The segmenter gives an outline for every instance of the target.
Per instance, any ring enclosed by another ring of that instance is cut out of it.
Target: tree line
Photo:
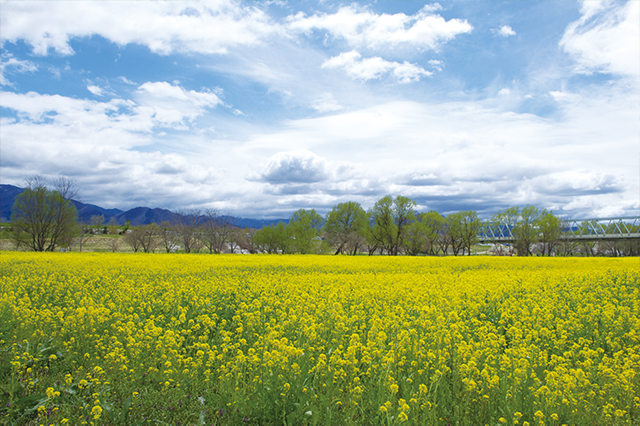
[[[207,252],[213,254],[242,252],[247,253],[314,254],[375,255],[471,255],[473,246],[479,243],[481,234],[497,235],[507,229],[515,240],[509,244],[497,244],[492,247],[494,254],[527,256],[532,255],[640,255],[639,241],[570,242],[560,237],[564,233],[581,231],[567,229],[567,224],[552,212],[529,205],[510,207],[494,214],[489,222],[481,220],[476,211],[466,210],[444,216],[435,211],[416,212],[417,202],[407,197],[386,195],[366,211],[358,202],[347,202],[336,205],[323,217],[313,209],[299,209],[288,220],[257,229],[242,229],[236,226],[235,219],[214,209],[192,209],[175,212],[171,221],[135,227],[104,225],[104,216],[92,216],[90,223],[79,223],[76,208],[70,200],[77,195],[73,182],[65,178],[54,180],[53,189],[48,189],[43,178],[35,177],[27,181],[27,188],[16,198],[11,219],[14,239],[18,248],[23,247],[36,251],[53,251],[57,248],[78,247],[79,251],[96,233],[105,233],[116,228],[134,252],[152,252],[157,251],[194,253]],[[112,239],[112,250],[117,251],[120,239]]]

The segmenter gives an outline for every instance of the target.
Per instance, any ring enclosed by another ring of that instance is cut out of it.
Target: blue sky
[[[269,218],[286,217],[298,208],[314,208],[322,214],[341,201],[358,201],[367,209],[384,195],[406,195],[417,201],[421,212],[433,209],[445,214],[471,208],[485,217],[508,206],[532,204],[571,218],[637,215],[640,209],[640,29],[639,2],[495,1],[420,2],[416,1],[345,2],[310,1],[40,2],[0,1],[1,75],[0,182],[21,186],[28,175],[67,176],[77,181],[83,201],[123,209],[139,206],[168,208],[213,207],[240,217]]]

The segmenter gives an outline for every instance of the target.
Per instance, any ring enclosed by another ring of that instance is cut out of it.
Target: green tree
[[[551,255],[552,251],[559,242],[559,240],[562,230],[562,221],[550,211],[543,209],[538,218],[535,225],[537,226],[539,234],[539,238],[543,245],[542,254],[544,257],[545,253],[549,256]]]
[[[372,222],[372,226],[369,232],[369,236],[374,245],[380,247],[387,252],[388,255],[397,255],[400,249],[403,245],[403,239],[409,226],[415,219],[415,212],[416,202],[407,197],[402,196],[398,196],[394,199],[389,194],[375,203],[369,214]]]
[[[448,245],[451,246],[454,256],[457,256],[462,251],[464,256],[464,249],[465,245],[463,224],[464,216],[463,212],[449,214],[446,218],[446,234]]]
[[[531,255],[531,245],[539,240],[539,235],[538,226],[542,211],[531,205],[522,207],[516,206],[508,208],[493,215],[492,220],[497,227],[502,227],[503,231],[510,230],[519,256],[526,256]]]
[[[403,239],[403,248],[406,254],[411,255],[425,254],[436,255],[439,248],[439,242],[440,234],[443,230],[444,224],[444,218],[438,212],[430,211],[429,212],[417,214],[414,221],[410,223],[406,229]]]
[[[460,212],[460,228],[462,243],[462,253],[464,256],[464,250],[466,249],[469,256],[471,255],[471,247],[478,242],[478,235],[483,223],[479,218],[477,212],[469,210]]]
[[[492,231],[496,237],[499,236],[508,236],[510,232],[513,237],[513,232],[519,219],[520,211],[520,207],[510,207],[494,214],[491,219],[492,227]],[[512,255],[514,251],[515,243],[509,244],[509,254]]]
[[[436,255],[441,247],[442,235],[444,234],[446,226],[446,219],[439,213],[433,210],[428,212],[419,214],[419,219],[423,225],[423,229],[426,234],[426,253],[432,255]],[[445,253],[446,249],[442,251]]]
[[[328,241],[335,249],[335,255],[346,252],[355,255],[360,247],[364,245],[365,241],[365,232],[368,225],[368,215],[358,202],[345,202],[337,205],[326,215],[324,229],[327,235]]]
[[[538,241],[538,230],[536,229],[536,225],[539,219],[541,212],[535,207],[531,205],[527,205],[519,210],[519,218],[513,231],[514,236],[519,256],[526,256],[531,255],[531,245]]]
[[[269,254],[273,254],[277,253],[286,254],[290,253],[291,249],[291,240],[288,228],[281,220],[278,224],[266,226],[256,231],[252,238],[252,242],[258,247],[260,251],[265,252]]]
[[[74,236],[78,216],[76,208],[71,199],[77,195],[74,182],[68,178],[60,177],[54,181],[54,189],[48,190],[45,179],[38,175],[27,180],[27,188],[15,199],[11,220],[14,231],[14,237],[17,246],[24,245],[35,251],[54,251],[58,245],[70,244]]]
[[[319,232],[323,222],[322,216],[317,213],[314,209],[309,210],[301,209],[295,212],[290,219],[287,225],[289,235],[291,239],[291,245],[294,252],[305,254],[316,253],[316,241],[319,235]]]

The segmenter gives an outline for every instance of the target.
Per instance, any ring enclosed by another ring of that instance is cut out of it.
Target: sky
[[[443,214],[473,209],[486,218],[506,207],[532,205],[568,218],[598,218],[640,215],[640,1],[389,1],[367,2],[300,1],[0,1],[0,183],[21,186],[32,175],[69,177],[76,182],[82,202],[124,210],[140,206],[171,209],[210,208],[244,218],[285,218],[298,209],[314,209],[323,214],[342,201],[357,201],[366,209],[386,195],[411,197],[420,211],[435,210]]]

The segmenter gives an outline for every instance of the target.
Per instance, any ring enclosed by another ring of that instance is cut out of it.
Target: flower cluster
[[[40,422],[83,424],[151,421],[217,424],[393,424],[614,424],[640,421],[640,274],[636,259],[443,258],[282,256],[216,256],[4,253],[0,260],[0,360],[7,368],[0,381],[13,386],[2,397],[2,415],[18,422],[32,416]],[[33,406],[15,404],[32,396]]]

